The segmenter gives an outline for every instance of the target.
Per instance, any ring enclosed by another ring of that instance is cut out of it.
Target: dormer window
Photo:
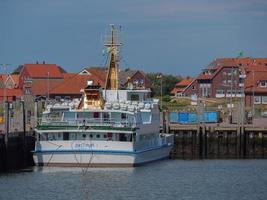
[[[260,80],[259,86],[262,87],[267,87],[267,80],[262,80],[261,82]]]
[[[90,72],[87,71],[87,70],[83,70],[78,74],[81,75],[91,75]]]

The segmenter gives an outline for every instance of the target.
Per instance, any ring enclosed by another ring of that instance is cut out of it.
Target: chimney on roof
[[[38,60],[37,62],[36,60],[36,64],[39,64]]]
[[[44,60],[43,63],[44,64],[46,64]]]

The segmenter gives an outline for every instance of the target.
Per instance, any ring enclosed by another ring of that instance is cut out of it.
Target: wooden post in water
[[[226,136],[226,153],[229,158],[229,132],[227,131],[225,132]]]
[[[204,158],[205,158],[209,157],[207,156],[208,154],[207,150],[208,152],[207,143],[207,133],[205,125],[203,128],[204,142]]]
[[[261,139],[261,146],[262,154],[262,158],[264,158],[264,136],[263,132],[260,133]]]
[[[203,157],[203,136],[202,135],[203,131],[203,127],[200,126],[199,129],[199,159],[202,159]]]
[[[37,126],[38,120],[38,103],[37,99],[35,99],[34,104],[34,127]]]
[[[221,157],[220,156],[220,133],[221,132],[217,131],[217,158]]]
[[[10,110],[9,112],[10,108],[9,110],[10,105],[8,101],[6,101],[5,104],[5,144],[7,148],[8,143],[8,139],[10,124]]]
[[[26,148],[25,150],[26,146],[26,126],[25,111],[25,103],[23,99],[21,100],[22,114],[23,120],[22,118],[23,126],[22,145],[23,156],[22,160],[23,158],[23,167],[27,166],[26,165]]]
[[[255,137],[256,133],[254,131],[253,134],[253,157],[255,160],[256,156],[256,151],[255,153],[256,147],[255,149],[256,141],[256,135]]]
[[[189,131],[189,134],[191,138],[191,159],[195,158],[194,157],[194,135],[193,131]]]
[[[169,113],[167,110],[165,113],[165,121],[166,133],[170,133],[169,122],[170,122],[169,117]]]
[[[247,152],[246,143],[247,145],[247,132],[245,131],[243,131],[243,158],[246,158]]]

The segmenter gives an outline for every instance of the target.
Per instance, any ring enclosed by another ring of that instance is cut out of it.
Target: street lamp
[[[50,94],[50,73],[48,70],[47,75],[47,98],[49,102]]]
[[[161,80],[161,85],[160,83],[161,87],[161,102],[160,107],[162,112],[162,105],[163,103],[162,98],[163,94],[162,83],[162,74],[159,74],[159,76],[158,74],[156,78]]]

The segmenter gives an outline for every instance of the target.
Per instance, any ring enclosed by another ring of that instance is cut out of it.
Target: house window
[[[233,90],[228,90],[226,91],[227,95],[234,95],[235,91]]]
[[[192,90],[195,90],[195,86],[192,86]]]
[[[80,72],[79,75],[92,75],[86,70],[84,70]]]
[[[262,96],[262,104],[267,104],[267,96]]]
[[[254,96],[254,104],[261,104],[261,96]]]
[[[28,88],[25,89],[25,94],[30,94],[30,89]]]
[[[259,83],[260,87],[267,87],[267,81],[265,79],[264,81],[260,81],[260,85]]]
[[[224,90],[220,89],[217,89],[216,92],[216,94],[224,94]]]
[[[242,91],[237,89],[236,92],[236,94],[242,94]]]

